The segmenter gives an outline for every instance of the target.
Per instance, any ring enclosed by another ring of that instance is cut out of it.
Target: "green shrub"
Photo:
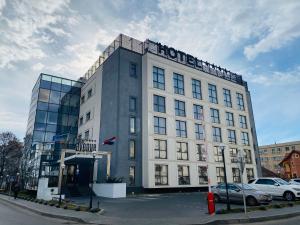
[[[259,210],[263,210],[263,211],[267,210],[267,207],[263,206],[259,206]]]

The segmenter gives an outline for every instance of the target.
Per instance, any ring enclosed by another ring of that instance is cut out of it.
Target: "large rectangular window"
[[[224,168],[222,167],[216,167],[216,171],[217,183],[223,183],[224,181]]]
[[[176,136],[178,137],[182,137],[186,138],[187,136],[186,122],[184,121],[182,121],[176,120]]]
[[[194,119],[199,120],[203,120],[204,118],[203,110],[203,106],[194,104],[193,107],[194,115]]]
[[[209,96],[209,100],[212,104],[213,103],[217,104],[218,103],[217,94],[217,90],[215,85],[209,84],[208,85]]]
[[[222,149],[220,147],[216,146],[214,146],[214,154],[215,162],[223,162]]]
[[[246,172],[248,181],[252,179],[254,179],[254,170],[251,168],[246,168]]]
[[[154,148],[155,158],[158,159],[167,159],[167,141],[165,140],[161,140],[155,139],[154,142]]]
[[[232,168],[232,172],[233,182],[236,183],[241,183],[241,179],[240,172],[239,168]]]
[[[195,135],[197,140],[203,140],[205,139],[204,134],[204,128],[202,124],[195,124]]]
[[[205,148],[203,144],[196,144],[197,158],[198,161],[206,161],[206,155]]]
[[[132,62],[130,64],[129,70],[130,76],[135,77],[137,77],[137,64]]]
[[[207,184],[208,182],[207,167],[205,166],[198,166],[198,172],[199,180],[199,184]]]
[[[190,179],[189,166],[183,165],[178,165],[178,184],[181,185],[189,185],[190,183]]]
[[[136,141],[134,140],[130,140],[129,145],[129,149],[130,147],[129,152],[129,158],[131,159],[135,159],[136,149]]]
[[[243,110],[244,111],[245,110],[244,103],[243,95],[241,93],[237,93],[237,105],[239,110]]]
[[[192,90],[193,98],[200,99],[202,99],[201,86],[201,82],[199,80],[193,79],[192,80]]]
[[[166,165],[162,165],[156,164],[155,167],[155,185],[168,185],[168,166]]]
[[[227,131],[228,133],[228,142],[231,144],[236,144],[236,135],[235,130],[228,129]]]
[[[251,150],[247,149],[244,150],[245,154],[245,163],[248,164],[252,164],[252,161]]]
[[[135,166],[130,166],[129,169],[129,184],[130,186],[134,186],[135,184]]]
[[[222,142],[221,129],[222,128],[216,127],[212,127],[213,131],[213,141],[216,142]]]
[[[91,118],[91,112],[87,112],[86,115],[86,122],[90,120]]]
[[[219,110],[211,108],[210,110],[211,116],[211,122],[214,123],[220,123]]]
[[[157,67],[153,67],[153,87],[156,88],[163,90],[165,90],[165,74],[164,69],[159,68]]]
[[[164,134],[162,135],[166,134],[166,118],[160,117],[154,117],[154,133],[157,134]]]
[[[239,114],[240,128],[248,129],[247,128],[246,116],[240,115]]]
[[[180,160],[188,160],[188,144],[184,142],[176,142],[177,154],[177,159]]]
[[[129,111],[132,112],[136,112],[137,104],[136,105],[137,102],[136,97],[134,97],[130,96],[129,101]]]
[[[136,133],[136,118],[131,116],[130,119],[130,133],[132,134]]]
[[[184,79],[183,75],[182,75],[175,73],[174,72],[173,77],[174,93],[177,94],[184,95]]]
[[[238,150],[235,148],[230,148],[230,153],[229,151],[231,160],[232,163],[237,163],[238,161]]]
[[[249,145],[249,137],[247,132],[241,132],[242,138],[242,144],[245,145]]]
[[[226,112],[226,122],[227,126],[234,126],[234,118],[233,113],[229,112]]]
[[[158,112],[165,113],[165,97],[156,95],[154,95],[153,98],[153,103],[154,111]]]
[[[185,102],[177,100],[175,100],[175,114],[176,116],[180,116],[184,117],[186,116],[185,107]]]
[[[230,90],[224,88],[223,91],[224,101],[224,105],[227,107],[232,107],[231,94]]]

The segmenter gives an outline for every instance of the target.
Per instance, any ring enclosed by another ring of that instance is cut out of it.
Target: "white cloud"
[[[6,1],[4,0],[0,0],[0,16],[2,13],[2,11],[6,4]]]
[[[45,65],[41,63],[36,63],[38,64],[34,64],[32,67],[33,70],[36,71],[40,71],[41,73],[41,71],[45,66]]]

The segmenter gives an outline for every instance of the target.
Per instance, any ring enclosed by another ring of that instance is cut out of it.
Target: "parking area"
[[[208,216],[207,211],[206,192],[189,192],[187,193],[180,193],[158,194],[148,194],[129,196],[123,199],[113,199],[94,197],[94,207],[98,205],[105,210],[103,215],[122,218],[154,218],[183,217],[195,217]],[[89,201],[89,197],[78,197],[71,199],[80,204],[88,205]],[[226,209],[226,203],[218,203],[216,206],[216,210],[222,209]],[[241,204],[231,204],[231,208],[240,208],[244,206]],[[276,204],[284,201],[276,198],[271,204]]]

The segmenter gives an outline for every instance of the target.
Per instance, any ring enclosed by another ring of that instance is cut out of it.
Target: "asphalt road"
[[[77,223],[62,220],[54,219],[55,218],[46,217],[33,213],[25,209],[21,209],[20,207],[16,207],[9,204],[4,203],[0,200],[0,225],[53,225],[55,224],[60,225],[73,224],[80,225]]]
[[[270,221],[264,222],[245,224],[246,225],[295,225],[299,224],[300,216],[299,217],[295,217],[287,219],[278,220],[274,221]]]

